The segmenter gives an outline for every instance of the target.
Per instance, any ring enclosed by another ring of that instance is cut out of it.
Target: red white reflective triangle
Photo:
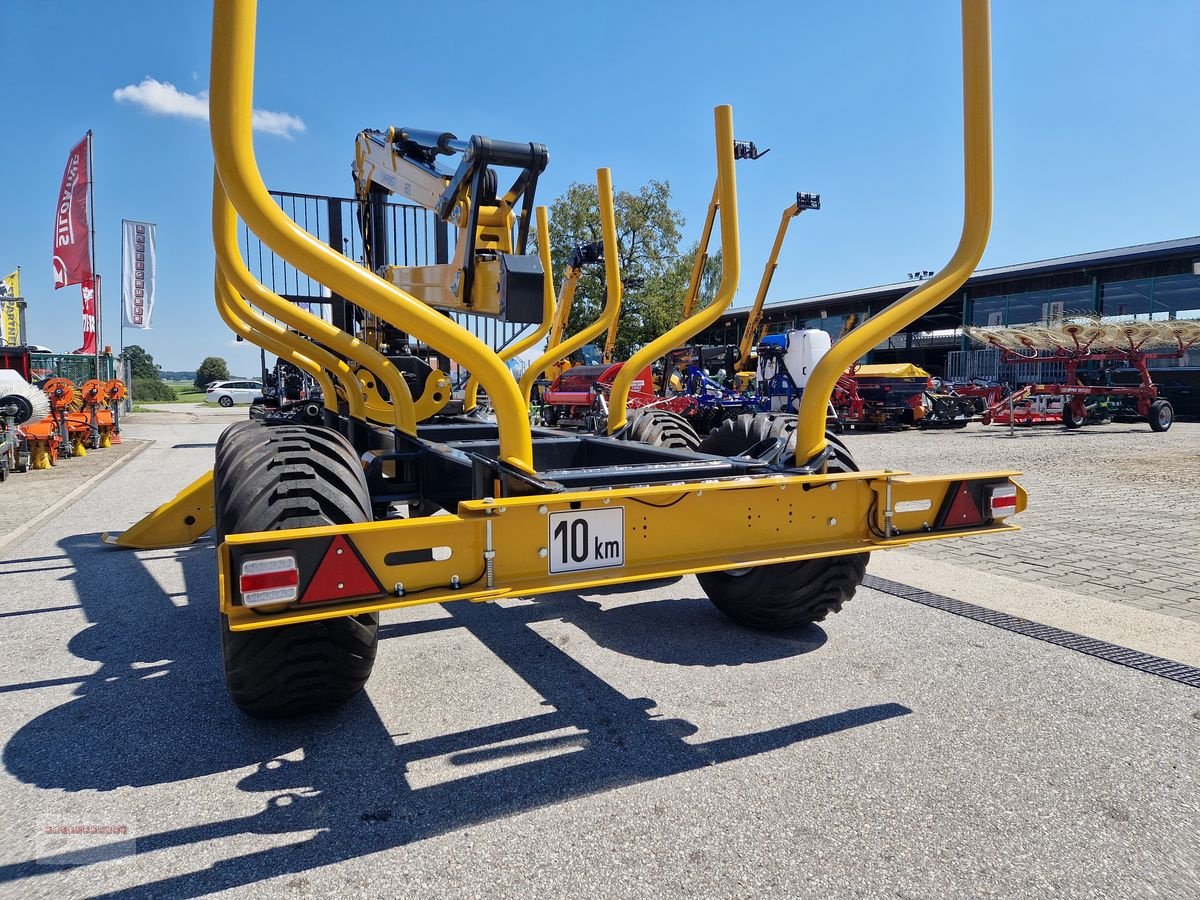
[[[1002,518],[1008,515],[1016,513],[1017,499],[1017,489],[1014,484],[991,486],[987,487],[987,499],[989,515],[992,519]]]
[[[243,604],[249,606],[293,602],[298,598],[299,570],[294,554],[271,557],[243,560],[239,576],[239,588]]]
[[[337,601],[379,595],[383,593],[381,586],[344,535],[338,535],[332,541],[299,602],[305,603]]]

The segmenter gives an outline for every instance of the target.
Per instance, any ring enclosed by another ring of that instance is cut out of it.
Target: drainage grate
[[[1195,667],[1003,613],[878,577],[867,575],[862,582],[865,587],[950,613],[1073,650],[1110,662],[1155,675],[1200,689],[1200,668]]]

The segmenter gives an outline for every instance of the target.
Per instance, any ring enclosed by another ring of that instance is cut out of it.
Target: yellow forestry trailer
[[[217,445],[214,471],[110,543],[135,547],[166,546],[195,539],[215,522],[226,683],[237,706],[253,716],[288,716],[336,706],[364,687],[374,662],[381,611],[420,604],[492,600],[693,574],[717,607],[736,622],[772,630],[820,620],[854,596],[871,552],[937,539],[1013,531],[1009,517],[1025,508],[1026,496],[1009,471],[930,476],[894,471],[859,471],[845,446],[825,431],[826,408],[836,379],[856,358],[951,295],[974,269],[986,245],[991,215],[990,50],[988,0],[963,0],[965,209],[961,243],[941,271],[839,341],[814,370],[795,419],[772,415],[735,456],[716,456],[658,446],[652,429],[632,440],[625,402],[636,374],[720,318],[734,296],[740,271],[732,109],[715,108],[716,177],[722,273],[714,301],[634,354],[613,382],[606,436],[531,427],[527,410],[529,381],[518,386],[500,356],[440,310],[529,315],[540,303],[543,330],[554,311],[545,209],[536,209],[539,255],[526,254],[532,187],[549,158],[543,145],[392,130],[369,137],[389,160],[393,148],[428,168],[429,177],[415,181],[444,220],[460,228],[456,256],[443,266],[373,272],[324,245],[292,222],[266,192],[251,146],[256,0],[215,0],[211,90],[217,306],[232,330],[307,371],[322,384],[325,408],[314,421],[250,420],[228,428]],[[359,309],[357,334],[342,331],[274,295],[249,274],[237,250],[235,212],[269,248]],[[469,370],[488,394],[496,419],[441,415],[448,393],[447,377],[437,368],[408,373],[383,333],[408,335]],[[494,169],[516,168],[514,187],[500,195]],[[456,173],[434,179],[433,158],[458,159]],[[607,170],[601,170],[602,196],[612,195]]]

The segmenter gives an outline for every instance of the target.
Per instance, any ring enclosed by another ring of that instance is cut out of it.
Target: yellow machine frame
[[[1002,513],[967,528],[940,514],[964,490],[1004,487],[1013,514],[1025,509],[1026,496],[1009,471],[925,477],[889,471],[835,473],[823,470],[825,408],[836,377],[861,353],[941,301],[962,283],[982,254],[991,216],[990,102],[987,0],[963,0],[966,199],[962,240],[950,262],[935,277],[849,335],[817,366],[800,410],[797,462],[818,461],[798,471],[649,485],[464,500],[446,516],[375,521],[361,524],[228,535],[218,548],[221,608],[234,632],[455,599],[484,600],[865,552],[941,538],[1013,531]],[[526,401],[536,375],[609,327],[619,310],[621,287],[609,171],[598,171],[609,292],[601,319],[575,337],[546,351],[517,386],[498,354],[406,292],[350,262],[294,225],[269,198],[257,169],[251,144],[255,0],[215,0],[211,128],[221,191],[264,242],[292,264],[383,320],[392,322],[477,373],[496,410],[500,462],[536,478]],[[309,556],[332,538],[344,539],[382,588],[378,595],[341,602],[248,609],[240,604],[233,574],[241,561],[280,551]],[[732,300],[740,275],[732,109],[721,105],[714,112],[723,269],[715,301],[638,352],[621,370],[612,389],[609,431],[622,428],[631,381],[643,368],[721,317]],[[583,571],[551,571],[549,520],[560,512],[621,509],[621,561]],[[289,332],[237,324],[246,314],[226,285],[217,284],[219,304],[239,312],[228,319],[258,341],[266,338],[311,366],[335,372],[350,401],[344,370],[295,347]],[[550,321],[552,288],[545,288],[546,323]],[[695,529],[696,521],[720,522],[721,528]],[[538,213],[539,237],[546,233],[544,210]]]
[[[597,169],[598,198],[601,217],[606,277],[606,302],[601,314],[596,321],[561,343],[553,344],[529,366],[520,381],[520,392],[524,405],[528,406],[534,383],[544,370],[564,360],[611,327],[619,315],[623,294],[620,276],[616,223],[611,174],[608,168]],[[570,301],[562,318],[564,329]],[[570,297],[574,292],[574,284],[571,284]]]

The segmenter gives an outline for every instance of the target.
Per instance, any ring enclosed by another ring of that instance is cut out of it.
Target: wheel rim
[[[1167,426],[1171,423],[1172,417],[1171,411],[1166,406],[1159,408],[1158,415],[1158,423],[1163,426]]]

